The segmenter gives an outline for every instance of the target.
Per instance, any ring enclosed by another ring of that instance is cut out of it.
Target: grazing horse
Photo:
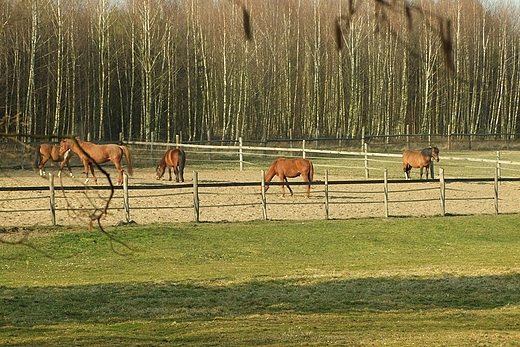
[[[123,155],[126,157],[126,161],[128,173],[132,175],[132,168],[130,152],[126,146],[122,145],[112,144],[98,145],[91,142],[82,141],[78,139],[74,140],[70,139],[65,139],[61,141],[60,148],[60,153],[64,153],[68,150],[70,150],[79,156],[84,166],[85,178],[85,184],[89,181],[88,174],[89,167],[96,184],[97,182],[97,177],[95,176],[93,163],[101,164],[109,161],[113,162],[118,171],[118,184],[122,185],[123,179],[123,169],[121,163]]]
[[[46,174],[44,166],[50,159],[54,162],[60,162],[60,165],[58,173],[58,177],[60,177],[63,168],[66,164],[68,169],[70,177],[74,177],[72,173],[69,161],[73,153],[70,151],[66,151],[63,156],[60,153],[60,146],[47,143],[43,143],[38,145],[35,151],[34,167],[38,168],[40,176],[45,176]]]
[[[419,152],[417,151],[406,150],[403,154],[402,158],[403,166],[403,170],[405,174],[405,178],[409,180],[410,178],[410,172],[412,168],[420,168],[420,179],[422,179],[423,172],[423,168],[427,169],[426,170],[426,179],[428,179],[430,165],[432,158],[438,162],[439,160],[439,149],[436,147],[428,147]]]
[[[169,181],[172,181],[172,174],[171,169],[173,168],[175,176],[175,182],[180,182],[178,181],[184,182],[184,178],[183,176],[185,164],[186,157],[185,152],[181,149],[176,148],[174,149],[169,149],[162,158],[156,168],[156,179],[161,179],[165,172],[166,167],[168,167],[169,173]]]
[[[313,177],[314,169],[311,161],[301,158],[291,159],[279,158],[273,162],[265,175],[265,182],[270,182],[275,175],[277,175],[281,182],[288,182],[287,178],[293,178],[301,175],[305,182],[313,182]],[[309,198],[310,192],[310,185],[307,185],[306,192],[306,197]],[[284,185],[282,185],[282,198],[285,194]],[[292,197],[293,192],[289,185],[287,185]],[[265,184],[265,191],[268,191],[269,186]]]

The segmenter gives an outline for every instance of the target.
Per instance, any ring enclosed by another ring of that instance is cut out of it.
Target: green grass
[[[520,339],[520,237],[518,215],[400,218],[333,221],[176,224],[113,228],[108,231],[119,242],[114,242],[99,232],[68,228],[34,229],[30,242],[36,248],[0,244],[0,346],[116,345],[121,346],[238,346],[257,345],[280,346],[302,345],[311,346],[337,345],[346,346],[518,346]]]

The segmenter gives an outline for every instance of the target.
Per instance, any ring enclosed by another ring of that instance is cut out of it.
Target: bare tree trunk
[[[54,123],[53,127],[52,134],[60,134],[60,127],[63,123],[61,115],[62,85],[63,52],[64,49],[63,44],[63,25],[61,9],[61,0],[56,0],[56,21],[57,31],[56,35],[57,37],[57,54],[56,61],[57,59],[56,74],[55,108],[54,117]]]
[[[35,106],[34,97],[35,75],[35,63],[38,40],[39,40],[38,19],[38,0],[33,0],[31,3],[31,18],[32,18],[30,50],[30,62],[25,105],[24,127],[18,121],[16,125],[16,132],[19,133],[25,132],[31,135],[33,127]]]

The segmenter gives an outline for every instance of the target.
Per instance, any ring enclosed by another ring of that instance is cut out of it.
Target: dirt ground
[[[198,172],[200,208],[199,222],[263,220],[264,216],[260,191],[261,170],[234,171],[213,170]],[[129,179],[129,190],[130,220],[138,224],[173,222],[194,222],[193,187],[179,188],[180,184],[166,180],[156,181],[154,168],[137,168]],[[0,173],[0,186],[14,188],[8,191],[0,191],[0,228],[6,228],[39,225],[51,225],[49,177],[40,177],[35,170],[11,170]],[[61,225],[87,225],[104,207],[110,194],[109,190],[92,190],[83,184],[84,179],[79,168],[75,168],[76,178],[55,178],[56,224]],[[372,184],[352,184],[330,185],[328,193],[328,219],[385,217],[384,184]],[[325,185],[312,186],[310,199],[305,199],[305,185],[293,185],[294,197],[287,193],[282,199],[280,186],[271,186],[266,195],[267,206],[266,213],[269,220],[303,220],[327,218]],[[413,183],[397,183],[389,185],[388,215],[393,216],[441,216],[440,190],[438,182],[419,182]],[[495,214],[494,187],[492,182],[481,183],[449,183],[446,188],[446,214],[456,215]],[[520,182],[504,182],[499,185],[499,213],[519,213]],[[103,226],[109,226],[126,223],[127,217],[123,204],[123,189],[117,189],[109,205],[108,214],[101,219]],[[206,183],[255,182],[254,186],[205,187]],[[155,183],[172,189],[132,189]],[[193,184],[194,172],[186,169],[184,183]],[[74,191],[64,191],[59,188],[63,185],[79,187]],[[112,178],[118,180],[114,168],[106,167]],[[14,187],[42,187],[26,191],[19,191]],[[101,176],[97,185],[104,186],[108,181]],[[329,176],[329,181],[344,180],[348,178]],[[318,171],[315,175],[315,181],[325,181]],[[294,178],[289,182],[301,182],[301,178]],[[56,172],[51,167],[47,172]]]

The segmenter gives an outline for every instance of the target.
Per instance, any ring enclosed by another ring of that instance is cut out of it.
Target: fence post
[[[365,146],[365,127],[362,127],[361,142],[361,151],[363,151]]]
[[[451,129],[451,125],[448,125],[448,149],[450,152],[451,148],[451,136],[452,138]]]
[[[179,148],[180,146],[180,138],[179,134],[176,134],[175,137],[176,148]]]
[[[495,168],[494,187],[494,200],[495,214],[498,214],[499,212],[499,195],[498,188],[499,190],[498,183],[498,170],[499,169]]]
[[[154,139],[154,133],[152,130],[150,133],[151,144],[150,142],[150,157],[152,168],[154,165]]]
[[[439,168],[439,172],[440,192],[440,197],[441,211],[441,215],[445,217],[446,209],[446,188],[445,183],[444,170],[443,168]]]
[[[194,212],[194,220],[195,222],[199,222],[200,210],[198,191],[198,173],[197,171],[193,171],[193,192]]]
[[[262,206],[263,216],[264,220],[267,220],[267,207],[266,203],[265,184],[265,171],[263,170],[261,170],[261,192]]]
[[[211,134],[210,130],[207,130],[207,141],[210,146],[211,144]],[[211,148],[207,151],[209,151],[208,160],[212,161],[212,150]]]
[[[500,180],[501,176],[501,172],[500,155],[500,151],[497,151],[496,154],[496,167],[498,171],[498,177]]]
[[[51,221],[53,226],[56,226],[56,219],[55,200],[55,194],[54,179],[54,175],[51,173],[49,173],[49,179],[50,199],[50,203]]]
[[[367,180],[369,177],[369,172],[368,155],[368,144],[366,143],[364,143],[364,152],[365,158],[364,162],[365,170],[365,176]]]
[[[430,160],[430,171],[429,169],[430,173],[431,179],[434,179],[435,175],[434,174],[434,160]]]
[[[389,198],[388,179],[388,171],[389,170],[385,169],[384,174],[384,199],[385,213],[385,217],[388,218],[389,216]]]
[[[306,146],[306,142],[304,138],[302,141],[302,157],[305,158],[306,158],[306,152],[305,148]]]
[[[129,201],[128,182],[128,174],[124,172],[123,179],[123,203],[125,211],[126,221],[128,224],[130,221],[130,212]]]
[[[325,170],[325,206],[326,220],[330,219],[329,218],[329,187],[328,174],[328,170],[329,169]]]
[[[243,171],[243,147],[242,149],[243,144],[242,137],[239,137],[239,153],[240,167],[240,171]]]
[[[410,147],[410,135],[409,124],[407,124],[406,127],[406,139],[407,149],[411,148]]]

